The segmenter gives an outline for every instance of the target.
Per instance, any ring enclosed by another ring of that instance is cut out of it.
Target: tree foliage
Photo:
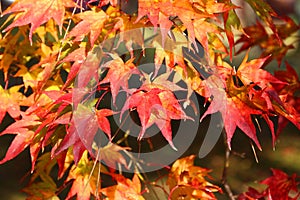
[[[128,8],[135,5],[133,1],[103,1],[41,0],[36,1],[18,0],[2,13],[3,19],[0,47],[1,51],[0,69],[3,74],[0,89],[0,122],[4,121],[7,115],[15,121],[4,129],[0,135],[11,134],[15,136],[0,164],[13,159],[29,146],[32,166],[30,183],[24,190],[28,195],[28,199],[57,199],[67,183],[71,183],[67,197],[85,200],[92,197],[111,199],[144,199],[143,194],[149,192],[142,170],[131,158],[129,150],[135,148],[126,142],[127,134],[120,135],[119,130],[114,127],[111,119],[116,116],[121,121],[135,113],[137,122],[141,126],[137,141],[143,140],[148,129],[154,125],[159,129],[163,137],[174,150],[178,148],[173,142],[173,132],[172,122],[178,120],[196,120],[187,114],[186,109],[193,109],[198,113],[191,98],[192,92],[202,97],[209,106],[200,119],[217,112],[221,113],[227,144],[230,149],[232,139],[238,127],[261,149],[257,136],[260,127],[257,118],[263,118],[272,133],[273,146],[283,128],[290,122],[300,129],[300,100],[298,94],[300,87],[300,81],[294,68],[287,62],[282,62],[288,51],[294,48],[293,44],[285,42],[300,28],[292,18],[278,16],[264,0],[246,1],[257,14],[257,23],[246,27],[242,26],[237,10],[242,9],[228,0],[138,0],[137,11],[129,12]],[[216,199],[215,193],[222,193],[221,187],[211,184],[207,177],[209,170],[194,165],[194,156],[176,160],[169,171],[165,191],[170,199]],[[273,175],[261,182],[269,187],[260,192],[252,188],[240,195],[238,199],[289,199],[290,189],[297,193],[295,199],[299,196],[297,176],[288,177],[284,172],[273,169]],[[151,55],[145,47],[147,42],[141,34],[148,34],[139,30],[145,27],[160,28],[162,34],[150,41],[151,47],[155,50]],[[117,48],[126,49],[127,53],[121,56],[106,50],[105,41],[113,41],[117,38]],[[151,74],[139,68],[144,56],[149,56],[154,66]],[[266,66],[273,60],[286,67],[272,74],[266,70]],[[233,63],[236,55],[243,52],[245,56],[241,64],[236,68]],[[261,48],[261,57],[251,58],[250,48]],[[135,169],[133,177],[122,175],[122,167]],[[95,138],[99,136],[98,131],[104,132],[104,146],[95,143]],[[105,174],[113,183],[109,186],[102,186],[102,178]],[[137,87],[130,86],[129,80],[135,78],[139,84]],[[178,91],[184,91],[185,97],[180,99],[174,94]],[[117,106],[120,95],[126,96],[121,107]],[[50,173],[57,165],[58,171],[57,177],[53,177]],[[60,186],[56,179],[62,179],[64,183]],[[164,50],[167,45],[171,46],[172,51]],[[204,55],[200,56],[201,47],[204,51]],[[112,103],[108,106],[107,99],[111,99]],[[89,101],[89,96],[94,96],[93,101]],[[166,66],[162,75],[162,64]],[[78,122],[88,126],[78,126]],[[150,148],[153,141],[148,141]],[[187,37],[181,38],[177,33]],[[174,39],[177,44],[172,47]],[[94,86],[89,86],[93,80]],[[279,192],[276,188],[283,188]]]

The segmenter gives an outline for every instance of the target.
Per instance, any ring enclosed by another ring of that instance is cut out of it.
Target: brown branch
[[[230,165],[230,150],[227,143],[226,138],[226,134],[224,134],[224,141],[226,149],[225,154],[224,166],[222,176],[222,183],[224,187],[226,192],[228,195],[230,199],[231,200],[235,200],[235,198],[230,186],[227,181],[228,170]]]

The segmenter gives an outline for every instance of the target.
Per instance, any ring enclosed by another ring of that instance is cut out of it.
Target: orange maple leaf
[[[108,62],[103,65],[103,68],[107,68],[109,69],[107,74],[104,79],[100,82],[101,84],[110,83],[112,84],[110,85],[113,101],[113,103],[115,103],[117,95],[121,88],[123,88],[126,92],[128,89],[128,81],[131,75],[134,74],[138,74],[139,72],[138,70],[133,63],[134,59],[131,59],[124,63],[122,59],[119,57],[114,57],[114,60]]]
[[[87,200],[91,199],[91,195],[97,197],[99,193],[98,183],[99,179],[97,178],[98,176],[98,170],[101,170],[102,173],[107,173],[107,171],[102,165],[98,164],[95,165],[95,169],[93,171],[94,161],[89,159],[87,151],[86,150],[83,154],[83,155],[78,164],[79,165],[73,165],[68,176],[67,181],[72,180],[73,180],[72,186],[69,191],[68,196],[67,194],[66,200],[71,199],[75,196],[76,196],[78,200]]]
[[[10,13],[21,13],[16,15],[16,19],[3,31],[7,31],[14,27],[22,26],[27,24],[31,24],[29,36],[30,41],[32,44],[32,37],[33,31],[37,28],[42,24],[48,21],[53,18],[55,22],[59,25],[60,31],[62,28],[65,12],[65,7],[79,7],[74,1],[70,0],[42,0],[38,1],[32,0],[19,0],[13,4],[11,8],[3,12],[3,16]]]
[[[159,25],[162,30],[163,36],[164,37],[172,26],[173,22],[172,17],[177,16],[186,28],[188,32],[188,36],[191,42],[196,46],[195,38],[196,34],[195,32],[199,27],[194,22],[198,20],[212,19],[216,19],[216,14],[226,12],[236,7],[229,4],[223,3],[218,3],[213,0],[202,1],[180,0],[176,0],[172,1],[168,0],[159,0],[161,1],[153,0],[139,0],[138,16],[137,21],[141,19],[142,17],[147,16],[149,20],[155,28]],[[210,29],[205,31],[206,34],[212,28],[208,27]],[[204,39],[201,37],[201,41]]]
[[[102,10],[90,10],[92,11],[87,11],[80,13],[76,16],[83,20],[77,24],[71,31],[68,35],[68,37],[75,37],[75,41],[81,41],[86,35],[90,34],[89,37],[91,45],[92,46],[93,46],[95,41],[96,41],[100,34],[105,21],[108,17],[104,11]]]
[[[215,200],[216,198],[213,192],[222,192],[221,188],[217,186],[212,184],[205,179],[210,171],[207,169],[194,165],[195,154],[187,157],[176,160],[171,169],[167,182],[171,190],[170,194],[169,199],[181,199],[183,196],[186,199],[204,199]]]
[[[0,102],[1,100],[0,109],[0,124],[5,116],[6,112],[8,112],[12,118],[16,118],[20,116],[21,113],[19,105],[17,101],[21,96],[22,98],[22,94],[18,92],[16,92],[12,94],[9,93],[9,91],[3,89],[1,85],[0,88]],[[18,88],[17,86],[17,88],[15,87],[17,90]],[[10,92],[12,88],[13,89],[12,87],[10,90]]]
[[[115,174],[113,176],[116,180],[117,181],[117,185],[112,186],[105,188],[104,188],[101,190],[104,195],[108,197],[105,199],[127,199],[144,200],[144,198],[141,194],[141,184],[139,179],[137,175],[136,174],[134,175],[132,180],[126,178],[121,175]]]

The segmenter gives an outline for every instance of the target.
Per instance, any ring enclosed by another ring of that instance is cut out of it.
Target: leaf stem
[[[169,200],[173,199],[172,198],[172,195],[175,190],[181,186],[177,185],[176,186],[172,188],[169,194],[168,199]]]

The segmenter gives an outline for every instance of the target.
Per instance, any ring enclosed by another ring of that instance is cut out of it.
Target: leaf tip
[[[170,145],[174,151],[175,150],[177,153],[178,151],[178,150],[171,141]]]

